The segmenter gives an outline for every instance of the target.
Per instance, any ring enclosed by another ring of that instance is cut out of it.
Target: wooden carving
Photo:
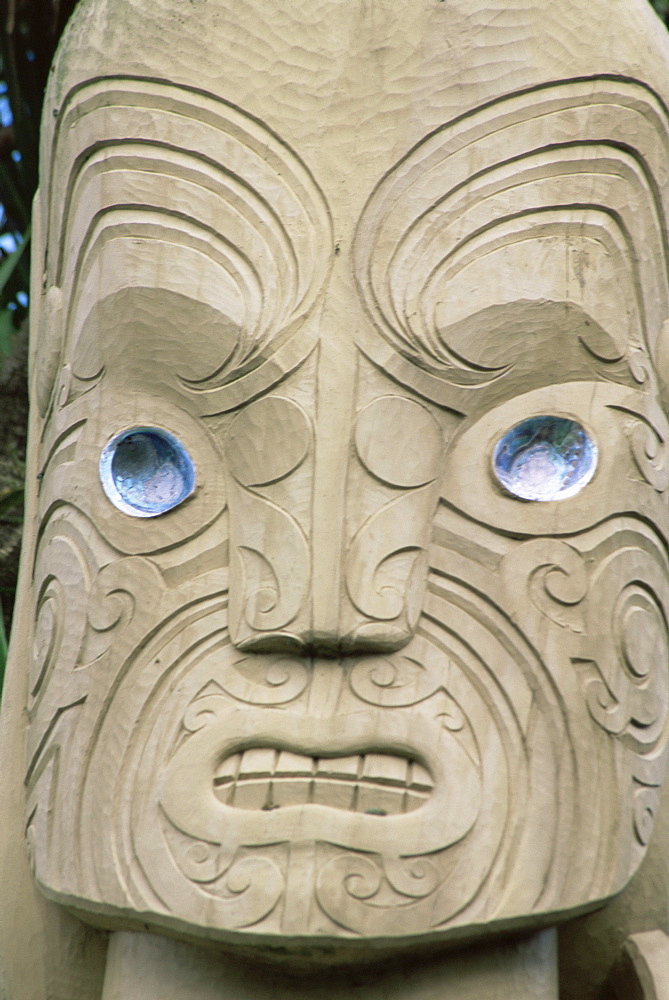
[[[669,725],[669,421],[668,185],[669,181],[668,49],[640,0],[618,5],[615,57],[594,33],[605,3],[478,2],[247,4],[84,0],[67,37],[47,96],[34,268],[32,502],[23,572],[23,636],[14,646],[6,747],[19,760],[26,798],[8,836],[25,842],[39,892],[86,923],[120,932],[142,929],[256,951],[360,957],[418,945],[493,940],[498,932],[546,927],[596,907],[624,888],[645,855],[666,773]],[[644,74],[622,42],[629,19],[639,19],[650,51]],[[527,39],[556,53],[554,70],[533,57]]]

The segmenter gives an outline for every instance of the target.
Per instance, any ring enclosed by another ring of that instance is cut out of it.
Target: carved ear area
[[[41,418],[45,416],[49,406],[63,349],[62,291],[60,286],[54,283],[49,286],[46,259],[46,245],[43,220],[42,193],[38,188],[33,200],[32,213],[30,307],[30,380]]]
[[[657,339],[655,353],[655,367],[657,375],[658,385],[658,392],[663,410],[669,414],[669,318],[667,318],[662,325]]]
[[[59,363],[62,355],[63,340],[62,292],[60,287],[54,285],[48,289],[42,300],[39,319],[37,348],[34,355],[34,383],[36,396],[41,418],[45,417],[52,395]]]

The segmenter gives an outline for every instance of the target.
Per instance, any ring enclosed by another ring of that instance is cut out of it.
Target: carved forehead
[[[124,283],[173,288],[196,255],[209,275],[202,301],[222,312],[258,346],[304,315],[323,287],[334,243],[348,250],[357,228],[356,276],[369,313],[403,354],[418,355],[421,368],[434,362],[421,323],[444,328],[459,319],[448,307],[434,277],[451,281],[469,255],[493,251],[489,236],[512,244],[526,237],[501,234],[501,221],[548,236],[554,209],[561,240],[579,233],[629,262],[644,329],[642,336],[650,350],[668,311],[664,274],[667,113],[652,88],[623,80],[614,74],[637,75],[656,86],[665,40],[644,47],[645,71],[635,64],[638,26],[628,21],[632,12],[648,30],[647,0],[618,5],[603,31],[615,24],[614,38],[602,37],[600,4],[571,13],[571,0],[560,5],[559,23],[552,24],[543,4],[421,0],[392,4],[331,0],[326,4],[278,3],[265,12],[256,2],[175,4],[174,0],[85,0],[62,49],[47,100],[42,186],[48,238],[47,283],[61,286],[73,321],[78,303],[92,300],[85,283],[104,294],[102,275],[124,274]],[[105,255],[120,248],[133,242],[133,266],[109,267]],[[273,303],[265,316],[251,315],[254,302]],[[550,85],[551,78],[570,76],[588,78]],[[128,32],[144,42],[128,52]],[[624,334],[611,329],[613,340],[622,345]],[[471,242],[480,228],[484,247]],[[137,236],[146,237],[142,261]],[[517,40],[509,57],[510,31]]]
[[[665,87],[669,44],[646,0],[626,0],[613,5],[601,0],[584,5],[573,0],[548,5],[542,0],[447,0],[397,0],[328,0],[231,3],[221,0],[82,0],[63,41],[46,97],[42,147],[42,166],[48,165],[59,111],[72,89],[95,76],[133,76],[191,87],[227,101],[263,122],[297,152],[322,185],[337,222],[359,212],[376,180],[413,146],[444,123],[501,96],[556,80],[614,73],[643,80],[656,90]],[[335,235],[346,240],[345,224]],[[128,38],[142,41],[129,47]]]
[[[435,131],[382,174],[375,163],[369,168],[363,213],[335,211],[335,220],[357,234],[353,262],[361,296],[375,322],[405,354],[417,355],[441,378],[442,352],[429,347],[429,330],[442,329],[493,303],[523,299],[574,300],[605,330],[621,352],[629,333],[651,351],[669,309],[665,275],[666,215],[662,192],[668,188],[669,138],[666,109],[655,95],[641,84],[606,77],[545,86],[496,101]],[[71,91],[61,107],[50,164],[47,283],[63,287],[75,340],[91,302],[127,287],[158,287],[197,298],[248,332],[256,347],[306,314],[324,286],[333,247],[331,203],[301,159],[263,125],[230,104],[182,86],[118,77],[95,79]],[[575,274],[565,271],[563,246],[573,250]],[[486,277],[493,257],[501,284],[494,289]],[[581,271],[587,261],[590,269],[586,284]],[[533,262],[544,258],[539,274]]]
[[[430,343],[430,331],[442,330],[492,303],[537,300],[574,302],[606,329],[620,351],[630,334],[655,356],[656,340],[669,310],[666,276],[666,199],[669,159],[669,132],[666,109],[651,91],[639,84],[605,77],[552,85],[499,100],[440,129],[413,150],[378,186],[366,207],[356,245],[356,273],[370,313],[403,354],[420,355],[437,376],[444,359],[439,344]],[[613,276],[617,270],[620,299],[612,292]],[[620,311],[601,309],[600,296]],[[575,257],[567,267],[566,253]]]
[[[70,88],[95,75],[140,75],[196,87],[232,102],[265,121],[309,158],[318,159],[320,140],[327,129],[345,127],[338,144],[369,154],[380,146],[403,151],[445,121],[498,96],[553,80],[612,72],[645,80],[655,89],[665,87],[669,44],[646,0],[628,0],[614,4],[599,0],[586,5],[569,0],[552,5],[540,0],[396,0],[328,0],[230,3],[225,0],[83,0],[65,37],[47,95],[43,143],[50,146],[53,116]],[[127,45],[132,37],[142,44]]]

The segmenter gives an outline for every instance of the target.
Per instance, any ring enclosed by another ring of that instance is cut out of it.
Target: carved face
[[[94,79],[69,93],[59,111],[44,223],[49,251],[34,376],[41,428],[33,587],[35,648],[31,668],[28,834],[40,884],[51,897],[118,922],[135,913],[150,927],[175,926],[227,941],[321,943],[460,937],[594,904],[621,887],[642,858],[665,769],[667,724],[667,422],[659,401],[656,369],[668,307],[664,217],[653,178],[666,170],[666,118],[656,98],[640,84],[591,79],[512,95],[431,131],[399,152],[371,98],[360,147],[325,110],[284,133],[234,105],[174,83]]]

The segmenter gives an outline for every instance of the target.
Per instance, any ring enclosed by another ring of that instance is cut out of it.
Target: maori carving
[[[162,271],[162,287],[176,297],[192,298],[190,275],[198,269],[200,302],[225,318],[223,339],[218,324],[216,332],[216,367],[210,371],[211,350],[205,336],[200,366],[193,352],[177,376],[194,389],[209,393],[256,366],[269,342],[275,352],[309,311],[326,274],[329,219],[321,194],[303,164],[257,122],[224,102],[161,82],[127,79],[95,80],[71,93],[57,117],[50,185],[63,186],[63,203],[53,203],[46,223],[58,255],[54,265],[54,283],[67,299],[71,345],[78,344],[90,299],[89,288],[97,288],[93,301],[124,290],[155,287],[155,242],[168,246],[173,266]],[[75,371],[84,380],[99,370],[94,354],[98,348],[89,337]],[[110,253],[114,253],[114,267],[104,266]]]
[[[361,347],[382,366],[437,402],[460,409],[469,387],[489,385],[494,393],[499,379],[511,380],[522,358],[512,356],[516,340],[507,327],[520,319],[507,307],[502,336],[498,285],[484,281],[493,260],[514,275],[511,290],[533,327],[541,315],[541,338],[558,319],[550,310],[533,308],[545,296],[549,303],[566,298],[550,285],[566,276],[568,321],[559,351],[577,355],[583,349],[609,366],[629,351],[624,317],[633,315],[639,341],[652,351],[668,310],[667,288],[643,255],[634,259],[639,272],[630,274],[628,240],[639,247],[650,238],[659,257],[663,256],[664,211],[648,179],[663,161],[664,111],[654,96],[635,83],[620,82],[612,92],[607,81],[588,81],[545,87],[528,95],[518,94],[441,129],[420,144],[374,189],[358,226],[355,265],[360,294],[372,322],[365,327]],[[599,281],[626,272],[631,280],[627,307],[622,316],[604,315],[607,305],[578,277],[582,261],[598,258]],[[623,133],[644,135],[634,150],[623,149],[609,127],[613,115]],[[541,274],[526,265],[535,252],[541,254]],[[581,292],[580,308],[571,313],[576,288]],[[567,244],[567,271],[557,259]],[[402,363],[401,357],[420,367],[420,375]],[[555,336],[545,345],[549,351],[557,349]],[[548,150],[542,143],[546,135],[553,137]],[[472,172],[470,165],[475,154],[479,168]],[[632,204],[644,206],[637,215]]]
[[[620,411],[636,418],[635,422],[628,432],[633,453],[639,471],[645,480],[660,493],[664,493],[669,482],[669,464],[667,454],[669,447],[669,423],[658,401],[659,397],[657,383],[650,360],[643,351],[633,352],[629,360],[630,370],[636,383],[646,390],[646,395],[641,397],[635,393],[628,405],[622,404],[617,407]]]
[[[37,884],[82,920],[114,929],[134,926],[263,951],[298,946],[305,953],[401,948],[410,939],[433,945],[555,922],[596,907],[623,888],[644,857],[667,768],[669,751],[669,560],[666,357],[669,309],[666,218],[669,118],[656,90],[627,72],[569,70],[553,83],[517,72],[508,87],[492,77],[465,108],[459,83],[443,84],[445,41],[413,73],[420,113],[398,131],[366,81],[348,76],[346,102],[325,82],[254,97],[230,39],[249,36],[248,5],[210,3],[202,16],[228,57],[197,86],[178,58],[172,73],[135,54],[91,70],[70,65],[53,79],[36,231],[35,466],[27,562],[29,619],[25,828]],[[279,5],[305,49],[304,80],[324,61],[310,49],[323,26]],[[580,454],[565,428],[587,444],[593,464],[583,482],[572,479]],[[352,100],[364,111],[358,147],[348,135]],[[452,5],[423,4],[425,20],[453,17]],[[156,14],[123,0],[133,25]],[[71,36],[75,48],[97,30],[92,19]],[[550,478],[570,484],[563,496],[539,489]],[[382,94],[403,93],[404,82],[384,77]],[[188,469],[182,491],[160,486]],[[510,467],[500,476],[500,441]]]
[[[328,278],[321,250],[329,212],[315,182],[285,146],[257,159],[264,127],[223,104],[160,83],[93,81],[67,99],[55,136],[57,173],[68,178],[64,214],[52,205],[51,230],[68,250],[51,265],[68,303],[64,346],[71,387],[50,402],[43,445],[42,540],[35,568],[35,639],[31,833],[39,881],[56,898],[118,902],[210,933],[247,929],[370,936],[441,933],[501,916],[565,909],[615,892],[626,876],[609,841],[579,829],[593,785],[609,790],[597,806],[602,831],[622,820],[623,857],[641,857],[667,763],[669,571],[657,531],[621,511],[638,510],[660,526],[667,433],[650,353],[666,291],[651,268],[632,276],[633,336],[602,308],[595,286],[570,286],[565,313],[528,299],[522,261],[537,240],[552,268],[568,239],[567,278],[585,252],[600,258],[598,281],[625,252],[610,206],[625,215],[631,189],[646,207],[624,224],[644,240],[661,225],[655,193],[638,163],[658,157],[659,110],[640,85],[559,84],[538,94],[551,129],[583,138],[540,151],[534,94],[507,99],[427,138],[375,188],[357,224],[354,260],[357,293],[365,309],[348,417],[332,432],[317,390],[327,348],[313,352],[319,291]],[[587,505],[579,497],[525,506],[496,484],[489,456],[501,429],[542,412],[583,420],[601,455]],[[97,456],[114,434],[131,426],[164,427],[185,446],[196,468],[196,491],[164,515],[137,520],[113,508],[97,482]],[[324,456],[343,432],[344,515],[331,544],[314,519]],[[463,290],[491,254],[520,275],[510,304],[477,297],[478,327],[463,311]],[[201,335],[187,357],[170,355],[193,253],[213,269],[189,318],[199,312]],[[640,152],[621,151],[607,136],[607,114],[637,121],[643,101]],[[186,115],[198,155],[170,151],[174,108]],[[291,874],[295,825],[313,855],[298,886]],[[567,353],[569,376],[557,387],[543,354]],[[155,240],[174,249],[178,273],[155,269]],[[572,202],[581,183],[590,200],[577,216],[563,203],[566,177]],[[331,573],[329,622],[326,626],[314,594]],[[151,357],[162,392],[135,381]],[[99,129],[111,152],[79,159]],[[47,773],[54,808],[45,832],[40,817]],[[473,144],[484,168],[458,181]],[[91,337],[92,320],[115,324],[114,340]],[[75,872],[59,867],[65,843],[77,845]],[[226,223],[224,244],[204,223],[212,214]],[[116,816],[103,838],[90,827],[98,815]],[[508,132],[508,160],[499,160],[499,128]],[[169,189],[155,183],[158,166],[176,178]],[[299,920],[316,904],[320,931]],[[512,331],[536,331],[531,352]],[[582,855],[576,870],[564,860],[576,842]],[[270,185],[280,161],[287,166],[279,190]],[[152,142],[137,145],[150,111]],[[60,789],[76,787],[74,811]],[[489,535],[476,528],[485,508]],[[106,416],[91,420],[92,399]],[[114,110],[100,118],[102,95]]]
[[[231,590],[232,635],[238,647],[256,646],[258,632],[275,631],[299,639],[294,633],[299,624],[295,622],[308,594],[311,572],[309,548],[305,534],[294,514],[302,513],[310,498],[309,482],[313,474],[313,461],[305,462],[312,449],[313,432],[305,410],[290,399],[270,394],[252,403],[235,417],[228,433],[226,454],[230,473],[235,482],[230,491],[230,529],[236,585]],[[271,456],[268,462],[262,461],[265,455]]]
[[[621,518],[578,537],[578,549],[563,542],[526,542],[507,559],[504,570],[509,587],[517,587],[519,578],[527,577],[527,594],[542,617],[561,629],[555,638],[577,674],[591,720],[626,747],[621,762],[633,798],[632,821],[639,843],[647,843],[666,765],[668,701],[667,676],[669,594],[663,545],[650,531]],[[537,616],[535,628],[545,634],[546,624]]]

